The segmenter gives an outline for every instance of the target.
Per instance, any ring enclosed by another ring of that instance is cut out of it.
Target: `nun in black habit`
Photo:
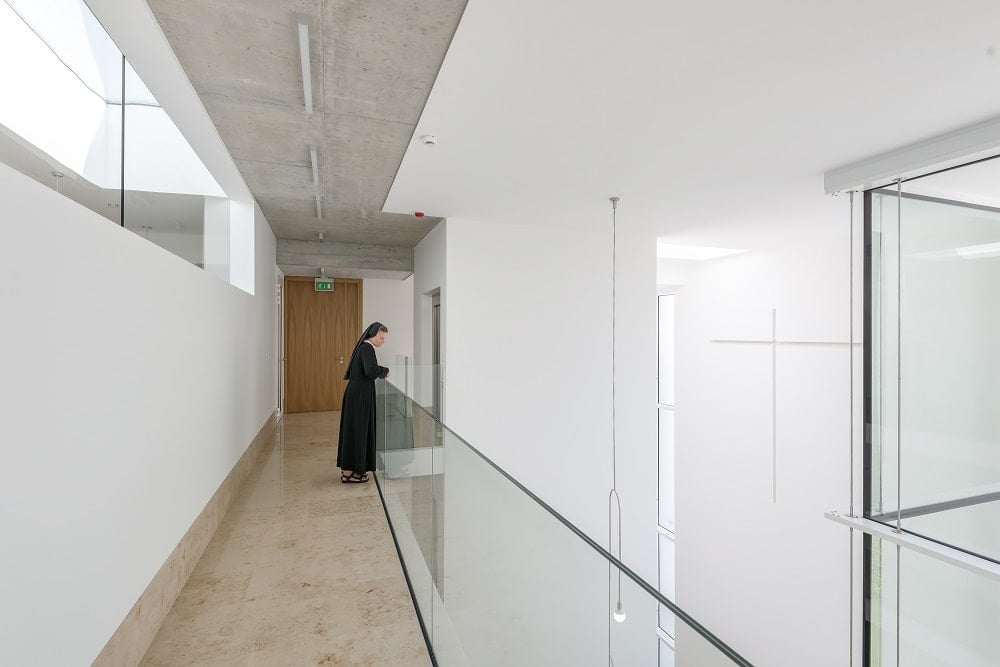
[[[378,365],[375,348],[381,346],[389,329],[379,322],[374,322],[365,330],[354,349],[344,379],[349,381],[344,394],[340,424],[337,464],[342,470],[341,482],[346,483],[356,483],[367,482],[369,478],[368,471],[375,470],[376,435],[375,394],[375,379],[388,377],[389,369]]]

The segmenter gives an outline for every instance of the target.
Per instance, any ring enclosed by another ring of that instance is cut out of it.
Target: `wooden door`
[[[361,333],[362,284],[360,280],[335,279],[333,292],[315,292],[313,278],[291,277],[285,279],[286,411],[290,413],[340,410],[347,382],[343,378],[354,346]]]

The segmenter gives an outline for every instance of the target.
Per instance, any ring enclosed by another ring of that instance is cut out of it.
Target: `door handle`
[[[344,356],[340,356],[336,357],[336,359],[340,364],[344,363]]]

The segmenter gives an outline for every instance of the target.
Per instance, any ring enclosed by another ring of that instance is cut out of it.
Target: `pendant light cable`
[[[616,423],[616,393],[615,389],[616,363],[616,247],[617,236],[616,213],[620,197],[614,196],[609,199],[612,206],[612,255],[611,270],[612,284],[611,307],[611,371],[612,485],[608,498],[608,550],[612,550],[613,538],[613,503],[617,510],[617,558],[622,561],[621,542],[621,503],[617,488]],[[616,598],[614,613],[608,617],[608,664],[613,667],[614,663],[612,655],[612,619],[619,622],[624,622],[625,614],[621,601],[621,571],[619,568],[617,578]],[[612,563],[608,562],[608,603],[612,601]]]

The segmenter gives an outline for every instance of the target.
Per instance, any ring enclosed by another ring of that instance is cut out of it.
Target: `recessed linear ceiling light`
[[[312,82],[310,58],[309,39],[308,16],[299,12],[296,16],[298,24],[298,31],[304,95],[305,109],[308,116],[313,114]]]
[[[979,259],[996,257],[1000,257],[1000,243],[989,243],[983,244],[968,246],[945,250],[917,253],[913,255],[916,259],[948,259],[952,258],[973,259]]]
[[[660,259],[673,259],[699,261],[714,259],[745,252],[746,250],[700,246],[679,245],[659,242],[657,244],[657,257]]]
[[[322,215],[321,198],[318,194],[315,196],[316,208],[316,214],[318,219],[322,219]]]
[[[319,185],[318,158],[315,144],[309,144],[312,173],[314,186],[318,189]]]

